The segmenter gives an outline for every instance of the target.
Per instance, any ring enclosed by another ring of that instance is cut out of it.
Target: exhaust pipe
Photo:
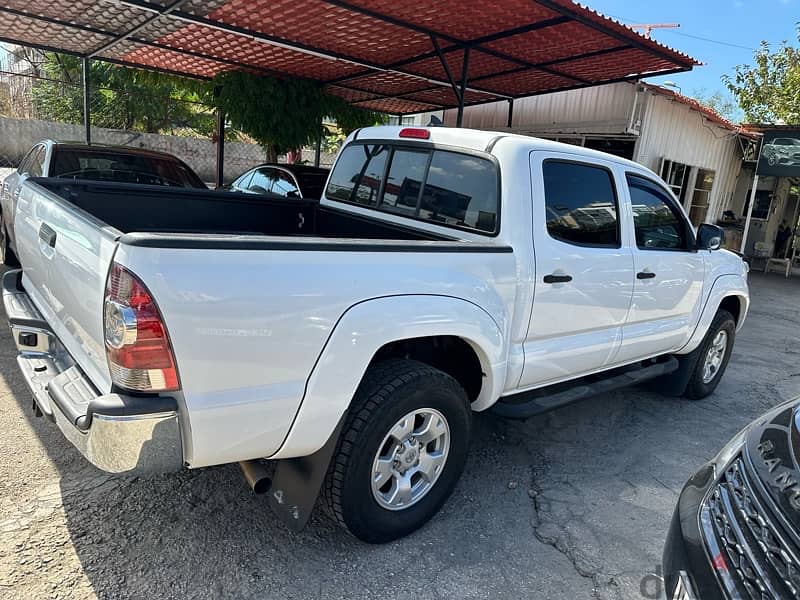
[[[266,469],[258,459],[238,462],[246,481],[255,494],[263,494],[268,492],[271,486],[272,482],[271,478],[268,474]]]

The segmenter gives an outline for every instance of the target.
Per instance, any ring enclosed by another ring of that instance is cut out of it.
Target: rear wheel
[[[19,267],[19,262],[13,251],[9,246],[7,230],[5,221],[1,212],[0,214],[0,264],[15,267]]]
[[[736,324],[733,316],[727,310],[719,310],[716,315],[699,349],[699,357],[684,394],[688,399],[699,400],[713,393],[726,369],[732,350],[735,337]]]
[[[388,542],[408,534],[425,524],[439,509],[451,494],[463,470],[468,451],[471,422],[471,412],[465,391],[452,377],[426,364],[411,360],[389,360],[370,367],[355,395],[323,488],[323,505],[336,521],[361,540],[372,543]]]

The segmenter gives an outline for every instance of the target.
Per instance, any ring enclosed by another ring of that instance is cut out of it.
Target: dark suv
[[[800,398],[796,398],[773,409],[752,423],[733,438],[714,459],[692,476],[681,493],[665,546],[663,560],[667,597],[675,599],[767,599],[800,598],[800,431]]]

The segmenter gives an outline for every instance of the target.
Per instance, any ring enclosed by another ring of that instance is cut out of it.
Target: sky
[[[725,74],[733,75],[735,65],[752,64],[753,52],[764,39],[776,48],[782,40],[787,40],[794,45],[798,45],[797,24],[800,19],[800,0],[665,0],[657,1],[611,0],[581,0],[591,8],[626,24],[659,23],[680,23],[680,29],[654,29],[650,37],[664,44],[690,55],[705,64],[690,72],[648,79],[653,83],[674,82],[684,95],[692,95],[703,89],[709,94],[717,91],[728,93],[720,77]]]

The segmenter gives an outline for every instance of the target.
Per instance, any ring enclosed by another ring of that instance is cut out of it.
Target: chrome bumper
[[[115,393],[100,395],[81,371],[35,307],[21,285],[21,271],[9,271],[3,278],[3,303],[19,354],[17,361],[39,411],[53,419],[66,438],[95,466],[107,472],[136,475],[179,470],[184,465],[177,403],[174,398],[156,397],[134,397]]]

